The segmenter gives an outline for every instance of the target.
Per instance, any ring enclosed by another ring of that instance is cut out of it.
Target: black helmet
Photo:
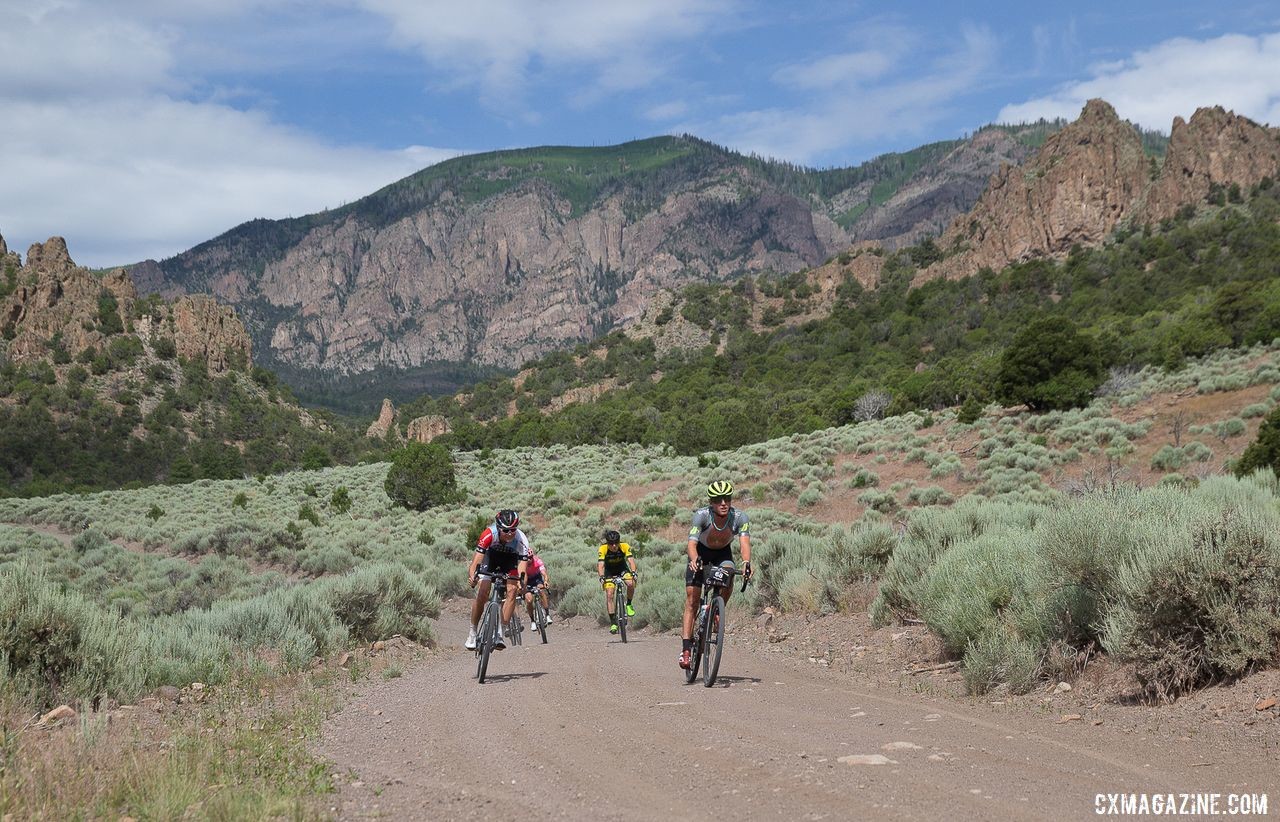
[[[606,530],[603,534],[603,538],[606,543],[616,543],[620,542],[620,533],[615,530]]]
[[[508,529],[513,529],[519,525],[519,515],[517,511],[509,509],[504,509],[497,512],[495,520],[499,528]]]

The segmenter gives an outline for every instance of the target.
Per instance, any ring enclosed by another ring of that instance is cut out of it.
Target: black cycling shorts
[[[513,552],[491,550],[486,553],[478,570],[493,572],[504,571],[510,573],[516,570],[521,559],[521,555]]]
[[[721,566],[734,567],[734,561],[731,548],[715,549],[709,548],[701,543],[697,543],[697,555],[702,562],[702,570],[696,572],[689,570],[686,563],[685,581],[687,587],[701,587],[703,583],[703,574],[706,568],[713,566]]]
[[[543,584],[544,578],[542,573],[538,573],[527,578],[526,583],[526,588],[530,589]]]

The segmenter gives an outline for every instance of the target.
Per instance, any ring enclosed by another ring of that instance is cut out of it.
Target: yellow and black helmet
[[[708,499],[713,499],[719,497],[731,497],[733,494],[733,486],[729,481],[719,480],[709,484],[707,488],[707,493]]]

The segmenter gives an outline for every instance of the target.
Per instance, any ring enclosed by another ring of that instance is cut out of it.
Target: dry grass
[[[215,690],[182,691],[179,702],[148,697],[136,705],[97,712],[87,711],[47,728],[12,699],[0,694],[0,817],[7,819],[92,819],[131,817],[139,819],[317,819],[327,815],[322,796],[332,790],[327,766],[306,752],[306,740],[316,734],[325,715],[338,703],[337,683],[349,673],[343,669],[323,668],[303,676],[259,682],[244,681]]]

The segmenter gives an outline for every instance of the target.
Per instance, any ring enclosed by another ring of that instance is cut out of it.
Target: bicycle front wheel
[[[704,625],[704,636],[705,660],[703,672],[704,687],[710,687],[715,683],[720,663],[723,646],[725,620],[724,616],[725,606],[724,600],[718,594],[709,606],[708,617]]]
[[[547,644],[547,621],[548,615],[546,610],[542,605],[540,601],[535,604],[535,616],[542,644]]]
[[[620,584],[615,586],[615,611],[619,627],[619,634],[622,642],[627,643],[627,635],[628,619],[625,608],[626,604],[625,593],[625,587]]]
[[[496,635],[501,616],[497,602],[491,602],[486,605],[481,625],[482,629],[479,641],[479,650],[480,656],[477,676],[479,683],[484,683],[487,672],[487,665],[496,640]]]

